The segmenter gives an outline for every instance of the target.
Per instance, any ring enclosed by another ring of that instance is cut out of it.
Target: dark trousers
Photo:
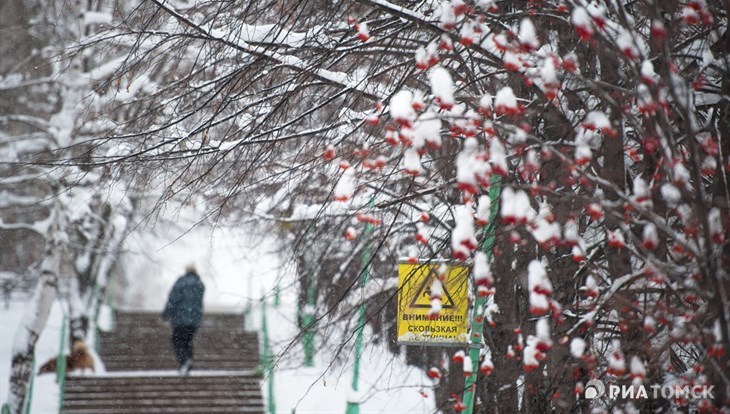
[[[181,366],[189,359],[193,358],[193,339],[197,329],[197,327],[191,326],[176,326],[172,328],[172,344],[178,361]]]

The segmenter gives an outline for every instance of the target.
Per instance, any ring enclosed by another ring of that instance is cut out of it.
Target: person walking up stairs
[[[162,319],[170,322],[172,329],[172,342],[175,353],[180,366],[181,375],[187,375],[192,367],[193,361],[193,341],[195,334],[199,327],[203,312],[203,299],[205,288],[193,264],[189,264],[185,269],[185,274],[176,281],[170,293],[164,310],[162,314]]]

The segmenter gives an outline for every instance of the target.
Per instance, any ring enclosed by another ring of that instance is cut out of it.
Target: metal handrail
[[[266,307],[266,300],[262,298],[262,322],[263,348],[261,358],[262,371],[267,373],[268,381],[268,399],[267,397],[268,412],[271,414],[276,414],[274,392],[274,368],[272,352],[270,347],[267,324]]]
[[[32,400],[34,382],[35,374],[35,357],[34,357],[31,364],[31,372],[28,391],[27,395],[24,402],[23,411],[24,414],[29,414],[31,406]]]
[[[56,370],[57,378],[57,382],[59,385],[59,413],[61,412],[63,405],[65,394],[64,396],[65,381],[67,368],[66,363],[65,349],[66,341],[66,330],[67,320],[64,314],[61,330],[59,352],[57,359]]]

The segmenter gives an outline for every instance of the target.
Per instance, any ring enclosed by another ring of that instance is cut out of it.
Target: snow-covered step
[[[114,320],[115,329],[129,327],[138,328],[147,327],[158,328],[167,327],[167,323],[161,319],[160,313],[152,312],[144,312],[134,311],[130,312],[122,311],[117,311]],[[209,328],[221,329],[225,329],[229,331],[243,331],[245,327],[244,323],[245,319],[243,314],[227,313],[205,312],[201,324],[201,329]]]
[[[137,335],[126,335],[130,342],[119,342],[120,335],[106,333],[102,333],[99,338],[99,341],[102,352],[113,354],[119,352],[127,354],[132,353],[145,353],[150,350],[155,350],[159,351],[164,350],[159,348],[160,344],[165,344],[165,349],[171,348],[171,332],[158,335],[141,336]],[[248,333],[239,335],[231,334],[226,336],[220,335],[206,335],[201,333],[197,335],[194,340],[194,348],[204,353],[211,351],[239,354],[240,353],[258,353],[257,335]]]
[[[103,376],[69,377],[66,382],[64,403],[62,413],[67,414],[97,413],[99,414],[138,413],[263,413],[263,401],[260,389],[260,377],[250,374],[224,375],[218,374],[209,376],[197,374],[183,377],[175,375],[132,376],[128,374],[116,377],[107,375]]]
[[[129,313],[118,311],[115,316],[114,321],[114,330],[127,330],[127,329],[140,330],[150,329],[155,330],[169,328],[167,322],[163,321],[159,313],[143,313],[139,312]],[[200,330],[204,331],[208,329],[220,330],[224,329],[230,332],[245,332],[244,318],[242,314],[204,313],[201,323]]]
[[[132,346],[139,347],[151,342],[165,340],[170,341],[171,332],[171,328],[164,328],[154,331],[147,331],[144,329],[116,329],[111,332],[101,332],[99,339],[102,341],[107,341],[111,344],[116,340],[118,336],[124,335],[129,338],[137,341],[120,342],[120,345]],[[214,331],[209,328],[207,329],[201,329],[196,333],[195,340],[203,340],[208,342],[215,341],[225,344],[231,344],[243,342],[250,342],[257,338],[257,334],[248,332],[228,332]]]
[[[120,355],[116,356],[106,356],[103,360],[107,371],[148,370],[170,370],[178,368],[178,363],[172,356],[155,358],[154,355],[149,357],[137,356],[127,356]],[[239,370],[252,369],[256,368],[259,364],[258,358],[227,358],[197,354],[194,359],[194,363],[193,370]]]

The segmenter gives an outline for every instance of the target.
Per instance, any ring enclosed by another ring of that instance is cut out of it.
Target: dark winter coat
[[[166,306],[162,314],[162,319],[170,321],[173,327],[182,326],[188,326],[199,327],[202,316],[203,298],[205,287],[197,274],[193,272],[188,272],[177,280],[170,292]]]

